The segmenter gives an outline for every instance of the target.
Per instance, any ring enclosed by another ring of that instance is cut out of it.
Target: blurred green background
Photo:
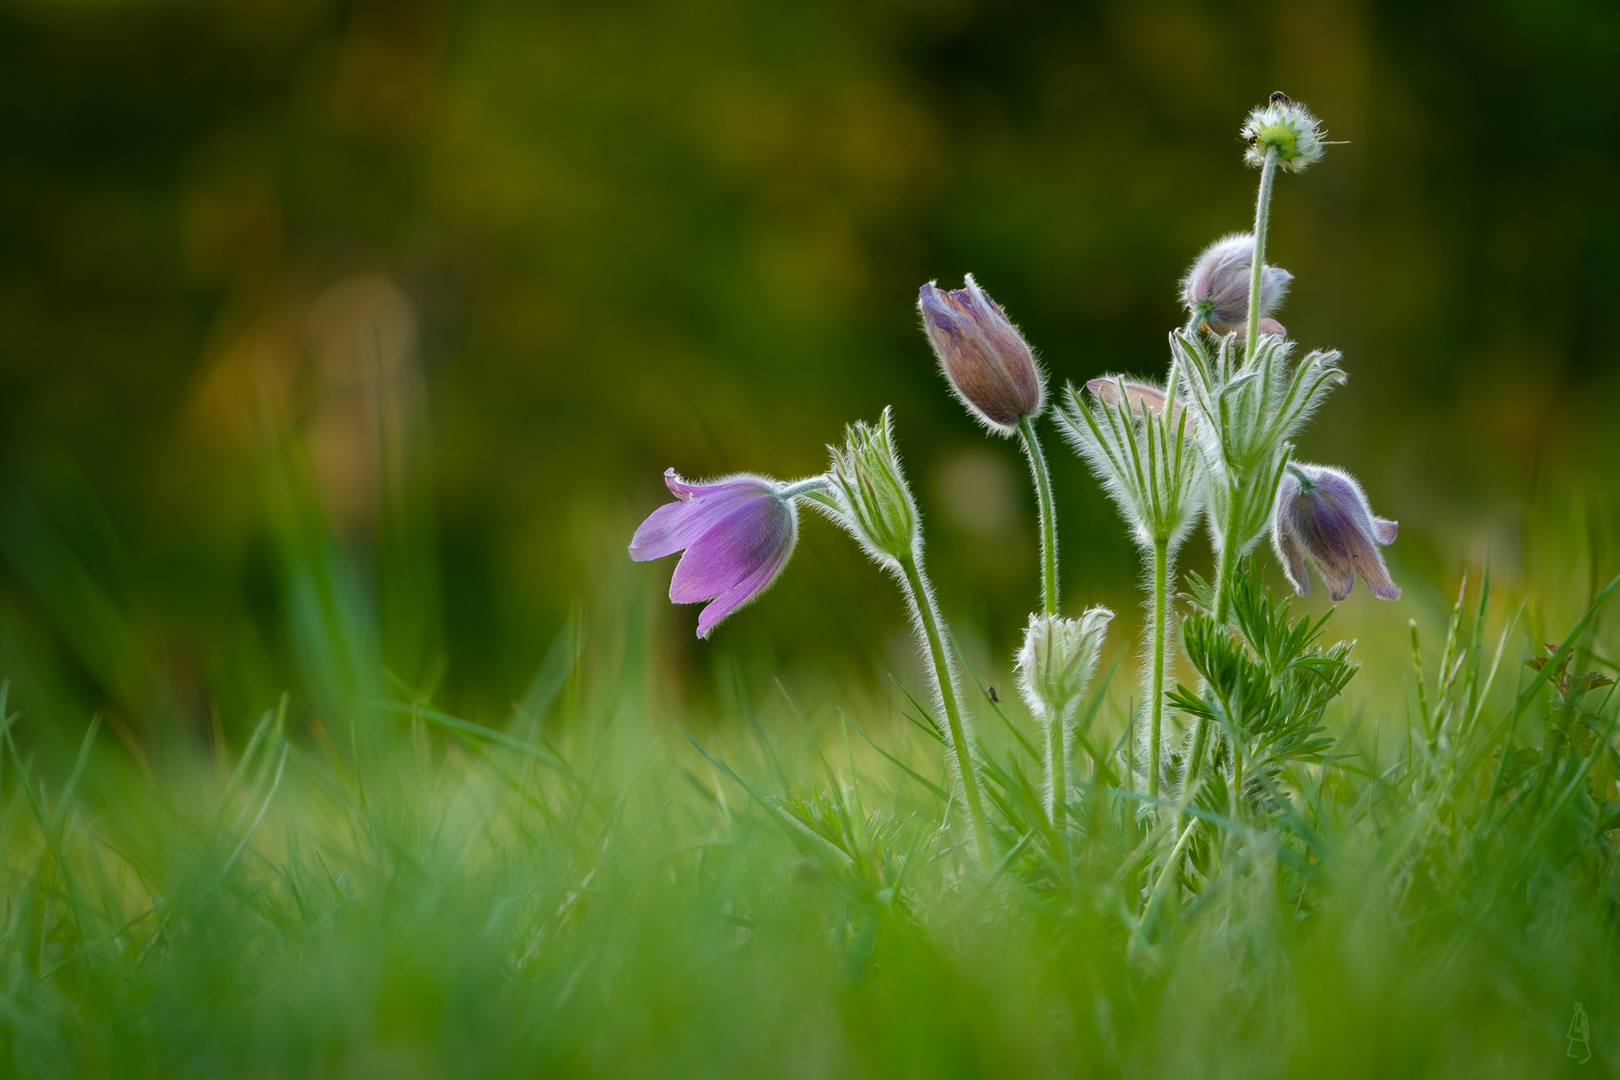
[[[908,648],[899,602],[847,541],[817,519],[778,589],[702,644],[690,638],[697,611],[659,602],[672,563],[633,567],[623,549],[637,520],[661,500],[660,471],[815,473],[843,423],[891,405],[930,533],[930,561],[949,615],[1003,656],[1036,594],[1029,487],[1013,446],[985,438],[944,390],[912,311],[919,284],[973,273],[1027,331],[1058,383],[1114,370],[1162,372],[1180,272],[1204,243],[1250,222],[1254,184],[1235,134],[1246,110],[1279,87],[1314,108],[1338,140],[1320,167],[1280,182],[1270,258],[1298,276],[1282,318],[1303,345],[1340,347],[1352,376],[1303,441],[1302,456],[1348,467],[1402,529],[1391,563],[1412,597],[1487,559],[1504,582],[1526,573],[1528,516],[1548,492],[1576,492],[1597,552],[1620,452],[1610,432],[1620,357],[1620,7],[1601,2],[1025,3],[502,2],[498,0],[3,0],[0,13],[0,659],[25,709],[79,729],[95,708],[128,740],[239,729],[289,686],[311,710],[356,692],[310,651],[362,642],[404,682],[486,715],[521,697],[566,620],[652,643],[671,684],[699,700],[719,672],[815,672],[876,683]],[[1134,607],[1135,557],[1095,485],[1046,427],[1062,522],[1066,603]]]

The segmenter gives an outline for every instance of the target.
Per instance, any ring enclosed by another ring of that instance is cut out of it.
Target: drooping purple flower
[[[1301,596],[1309,593],[1307,563],[1315,567],[1328,586],[1333,601],[1343,600],[1352,590],[1357,572],[1375,596],[1388,600],[1398,599],[1402,592],[1390,577],[1379,548],[1395,542],[1398,522],[1375,517],[1359,484],[1350,475],[1332,467],[1290,463],[1280,483],[1273,519],[1273,545],[1289,579]]]
[[[950,386],[972,414],[992,432],[1005,436],[1013,434],[1022,419],[1038,417],[1044,409],[1045,378],[1029,345],[1004,313],[1003,309],[978,286],[972,275],[967,275],[963,289],[946,292],[930,282],[920,289],[918,305],[926,333]]]
[[[1250,233],[1234,233],[1218,239],[1200,253],[1182,281],[1182,300],[1189,311],[1194,312],[1218,334],[1246,329],[1254,240]],[[1284,328],[1270,317],[1283,302],[1293,277],[1287,270],[1267,265],[1262,271],[1259,333],[1286,337]]]
[[[687,483],[671,469],[665,472],[665,483],[678,501],[658,507],[638,528],[628,548],[635,561],[646,561],[684,551],[672,577],[669,594],[673,603],[709,602],[699,615],[697,636],[705,639],[720,621],[752,600],[772,584],[790,558],[797,539],[798,515],[792,498],[783,496],[783,485],[769,478],[743,473],[700,484]]]

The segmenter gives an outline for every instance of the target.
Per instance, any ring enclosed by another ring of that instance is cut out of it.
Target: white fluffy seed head
[[[1278,167],[1291,172],[1300,172],[1323,157],[1324,145],[1320,123],[1303,104],[1294,102],[1279,92],[1273,94],[1269,103],[1252,110],[1242,128],[1241,135],[1247,147],[1245,161],[1256,167],[1263,165],[1268,155],[1274,154]]]

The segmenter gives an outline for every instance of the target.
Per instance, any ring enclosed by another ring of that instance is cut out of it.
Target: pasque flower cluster
[[[1212,753],[1211,735],[1201,719],[1175,773],[1169,753],[1166,681],[1177,633],[1173,594],[1177,554],[1198,520],[1208,527],[1217,569],[1204,594],[1217,625],[1227,619],[1237,566],[1268,531],[1284,574],[1300,594],[1308,593],[1313,569],[1335,602],[1348,597],[1358,574],[1375,597],[1392,600],[1400,595],[1379,550],[1395,541],[1396,523],[1374,515],[1362,486],[1343,469],[1294,461],[1293,439],[1345,375],[1338,352],[1317,349],[1299,356],[1277,317],[1294,275],[1265,262],[1273,187],[1278,173],[1299,173],[1322,158],[1325,146],[1318,120],[1280,92],[1251,113],[1241,128],[1245,161],[1261,170],[1253,227],[1217,238],[1196,255],[1179,286],[1187,322],[1169,333],[1169,363],[1159,378],[1108,373],[1062,389],[1054,415],[1058,429],[1088,466],[1122,515],[1147,567],[1147,619],[1137,744],[1128,782],[1142,787],[1150,808],[1179,777],[1185,796],[1200,769],[1234,757]],[[841,526],[897,582],[931,672],[932,692],[973,849],[986,867],[1000,856],[981,792],[980,759],[957,684],[956,661],[924,560],[922,517],[902,467],[892,413],[885,409],[877,423],[852,423],[821,475],[787,483],[747,472],[695,484],[669,470],[664,480],[675,501],[655,509],[630,541],[631,558],[645,561],[681,552],[668,592],[676,603],[706,602],[696,623],[701,638],[766,590],[784,570],[798,539],[800,506],[809,505]],[[921,327],[947,385],[972,418],[992,435],[1016,438],[1030,468],[1040,517],[1041,596],[1016,656],[1017,680],[1026,705],[1045,731],[1046,813],[1049,825],[1061,832],[1079,768],[1069,750],[1075,713],[1086,694],[1113,613],[1096,606],[1072,618],[1061,613],[1055,499],[1036,424],[1049,413],[1046,371],[1020,329],[970,274],[958,290],[923,284],[916,300]]]

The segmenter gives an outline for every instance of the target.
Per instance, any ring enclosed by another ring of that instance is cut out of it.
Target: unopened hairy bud
[[[1162,415],[1169,401],[1166,389],[1155,384],[1119,375],[1110,375],[1087,380],[1086,389],[1099,401],[1110,406],[1125,402],[1127,414],[1141,418],[1147,414]],[[1177,423],[1185,406],[1173,405],[1172,423]]]
[[[1032,614],[1016,659],[1018,684],[1022,695],[1032,711],[1047,718],[1064,717],[1079,703],[1094,672],[1101,645],[1114,612],[1102,607],[1093,607],[1077,619],[1045,614]]]
[[[1254,244],[1251,233],[1233,233],[1216,240],[1199,254],[1181,282],[1182,303],[1216,332],[1223,333],[1242,328],[1246,321]],[[1276,336],[1283,336],[1281,325],[1268,318],[1282,305],[1293,277],[1288,270],[1268,265],[1262,271],[1260,304],[1261,332],[1276,330]]]
[[[891,410],[886,407],[877,425],[860,422],[847,426],[844,446],[829,448],[832,463],[828,475],[839,521],[875,560],[888,564],[902,564],[914,558],[920,535],[918,512],[893,445]]]
[[[1058,422],[1071,444],[1090,466],[1129,524],[1138,543],[1149,549],[1160,539],[1175,550],[1199,510],[1198,458],[1195,419],[1179,399],[1175,381],[1163,386],[1115,375],[1088,381],[1089,403],[1072,384],[1066,388],[1067,401],[1057,414]]]
[[[983,291],[970,274],[965,277],[964,289],[943,291],[930,282],[920,289],[918,304],[923,326],[951,388],[973,416],[993,432],[1004,436],[1012,434],[1021,420],[1040,416],[1045,404],[1045,378],[1031,348],[1000,306]]]

